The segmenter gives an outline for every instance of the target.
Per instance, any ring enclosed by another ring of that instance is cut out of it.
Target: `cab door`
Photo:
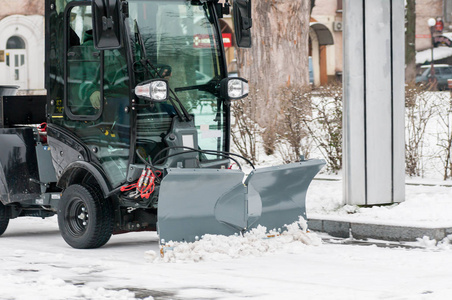
[[[92,152],[93,161],[102,167],[112,187],[115,188],[126,181],[130,144],[130,115],[128,111],[130,86],[124,48],[111,50],[99,50],[94,47],[93,35],[91,3],[86,1],[72,1],[66,8],[65,19],[66,27],[65,56],[64,77],[65,87],[63,100],[64,116],[61,121],[62,127],[76,135]]]

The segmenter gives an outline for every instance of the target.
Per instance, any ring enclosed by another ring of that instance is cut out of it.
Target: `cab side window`
[[[102,55],[101,51],[94,48],[92,25],[92,19],[91,6],[86,5],[74,6],[68,8],[66,14],[67,29],[66,76],[65,104],[66,112],[69,118],[75,120],[94,120],[98,119],[102,112],[103,104],[101,92],[101,65]]]

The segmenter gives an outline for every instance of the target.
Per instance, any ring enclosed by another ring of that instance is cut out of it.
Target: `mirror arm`
[[[248,30],[249,29],[252,27],[252,18],[244,17],[242,17],[242,25],[244,30]]]
[[[113,23],[114,23],[111,17],[109,17],[103,16],[102,19],[103,29],[104,31],[109,30],[113,28]]]

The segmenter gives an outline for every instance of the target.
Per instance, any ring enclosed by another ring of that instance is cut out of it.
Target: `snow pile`
[[[0,281],[1,299],[34,299],[38,300],[63,299],[92,299],[105,300],[109,299],[122,300],[136,299],[134,293],[127,290],[107,290],[103,288],[92,288],[82,285],[75,285],[65,282],[64,280],[47,275],[30,278],[26,278],[25,276],[11,275],[0,275]],[[154,298],[150,297],[146,300],[151,300]]]
[[[432,250],[452,250],[452,235],[449,235],[440,241],[438,241],[434,239],[430,239],[429,237],[425,236],[422,238],[418,238],[416,243],[415,244],[416,246]]]
[[[155,251],[148,251],[144,254],[148,260],[154,262],[187,262],[216,261],[246,257],[259,257],[271,253],[302,253],[307,245],[314,245],[316,246],[321,244],[321,238],[315,234],[306,232],[307,226],[306,221],[300,217],[299,221],[286,226],[287,230],[281,233],[273,231],[268,232],[265,227],[259,226],[246,233],[242,236],[204,235],[201,240],[191,243],[169,242],[164,249],[164,256],[157,255]]]

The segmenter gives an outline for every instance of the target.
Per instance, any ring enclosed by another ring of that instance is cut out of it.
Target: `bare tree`
[[[256,114],[256,120],[265,130],[263,137],[267,154],[271,154],[274,150],[275,135],[277,122],[282,118],[279,104],[278,93],[281,86],[289,86],[294,83],[301,87],[309,85],[308,72],[308,46],[309,18],[311,6],[311,1],[289,0],[252,0],[253,17],[252,40],[253,45],[252,49],[238,49],[238,62],[239,74],[249,80],[251,86],[256,92],[254,99],[262,99],[259,103],[255,103]]]

